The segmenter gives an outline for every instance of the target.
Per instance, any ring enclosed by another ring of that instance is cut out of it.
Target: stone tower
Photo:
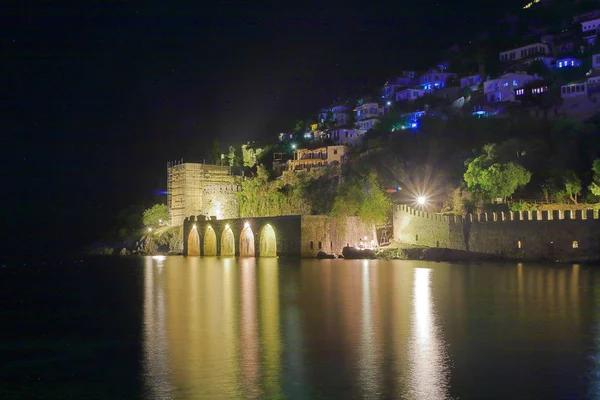
[[[180,163],[167,163],[167,202],[169,213],[169,226],[181,226],[185,217],[202,214],[205,193],[204,188],[209,186],[222,185],[237,185],[240,177],[236,177],[231,174],[230,167],[226,166],[210,165],[198,163]]]

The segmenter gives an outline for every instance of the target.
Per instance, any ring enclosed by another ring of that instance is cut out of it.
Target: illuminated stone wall
[[[202,214],[203,210],[204,188],[208,186],[221,185],[234,185],[238,183],[239,177],[231,176],[229,167],[225,166],[209,165],[197,163],[182,163],[178,164],[169,164],[167,168],[167,202],[169,210],[169,222],[171,226],[179,226],[183,224],[183,220],[188,216]]]
[[[315,257],[319,251],[336,254],[341,254],[343,247],[347,244],[351,245],[360,243],[360,239],[366,237],[369,243],[375,239],[373,228],[356,217],[336,218],[325,216],[289,216],[254,218],[243,218],[208,220],[201,215],[184,219],[184,255],[214,255],[213,247],[205,248],[206,243],[212,243],[212,234],[216,236],[216,255],[231,254],[231,246],[222,246],[228,239],[229,229],[233,235],[234,255],[240,255],[242,231],[247,227],[252,233],[254,240],[254,254],[259,257],[264,256],[265,249],[274,250],[272,243],[266,244],[268,236],[263,233],[272,229],[275,235],[276,248],[275,255],[290,256]],[[188,242],[194,239],[194,243]],[[273,256],[270,252],[267,256]],[[205,239],[210,236],[210,240]]]
[[[361,239],[367,237],[367,243],[375,240],[373,227],[364,223],[357,217],[335,218],[321,215],[311,216],[302,216],[302,227],[301,248],[303,257],[314,257],[320,251],[330,254],[341,254],[344,246],[349,245],[359,244]]]
[[[201,214],[209,216],[215,216],[219,219],[231,219],[239,217],[239,203],[237,193],[241,190],[241,186],[236,184],[232,184],[228,185],[214,185],[203,187],[203,198]]]
[[[593,210],[525,212],[468,214],[467,216],[443,216],[413,209],[405,205],[396,205],[394,209],[394,239],[402,243],[494,254],[510,258],[562,260],[563,261],[600,259],[600,221],[597,214]]]

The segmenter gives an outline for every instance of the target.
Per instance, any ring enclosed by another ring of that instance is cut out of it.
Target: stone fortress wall
[[[516,259],[543,259],[567,261],[572,260],[582,261],[600,259],[600,220],[597,213],[592,210],[524,212],[470,214],[463,216],[447,216],[414,209],[406,205],[395,205],[393,215],[394,239],[401,243],[493,254]]]
[[[237,184],[222,184],[220,185],[215,185],[205,186],[202,190],[202,205],[201,214],[208,216],[215,216],[219,219],[230,219],[239,217],[239,201],[237,195],[237,193],[241,191],[241,185]]]
[[[347,244],[353,245],[366,237],[368,242],[375,239],[372,227],[360,221],[357,217],[335,218],[322,215],[310,216],[298,215],[253,218],[207,219],[202,215],[185,218],[183,224],[184,254],[191,256],[224,256],[259,257],[279,255],[310,257],[315,257],[320,250],[326,253],[341,254],[343,247]]]

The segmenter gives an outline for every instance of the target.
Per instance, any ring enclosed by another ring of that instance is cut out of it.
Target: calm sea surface
[[[0,267],[0,399],[43,399],[409,399],[600,399],[600,267],[523,264],[457,264],[408,261],[372,261],[192,258],[170,257],[163,259],[143,258],[110,258]]]

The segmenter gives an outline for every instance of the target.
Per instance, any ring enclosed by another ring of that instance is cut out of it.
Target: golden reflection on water
[[[410,376],[407,397],[415,399],[448,399],[448,391],[449,373],[443,337],[437,321],[432,298],[431,285],[432,270],[428,268],[415,268],[413,279],[413,310],[412,339],[409,345],[409,352],[411,361]]]
[[[489,356],[498,361],[507,350],[517,357],[527,357],[528,353],[564,359],[565,354],[576,354],[578,342],[569,339],[580,336],[584,322],[578,309],[589,306],[588,272],[577,265],[570,267],[547,267],[524,264],[483,267],[430,263],[406,263],[377,261],[305,260],[285,265],[279,259],[171,257],[161,260],[147,257],[144,266],[144,368],[146,399],[219,399],[342,398],[346,397],[424,399],[478,398],[485,394],[472,389],[474,379],[487,379],[494,371],[481,372],[481,360]],[[478,343],[488,343],[478,335],[489,335],[496,348],[473,348]],[[551,358],[536,369],[559,364]],[[465,393],[451,391],[455,386],[472,390]],[[527,376],[527,370],[522,368],[514,379]],[[460,365],[460,370],[451,369],[450,365]],[[528,381],[524,378],[517,384],[526,385]]]

